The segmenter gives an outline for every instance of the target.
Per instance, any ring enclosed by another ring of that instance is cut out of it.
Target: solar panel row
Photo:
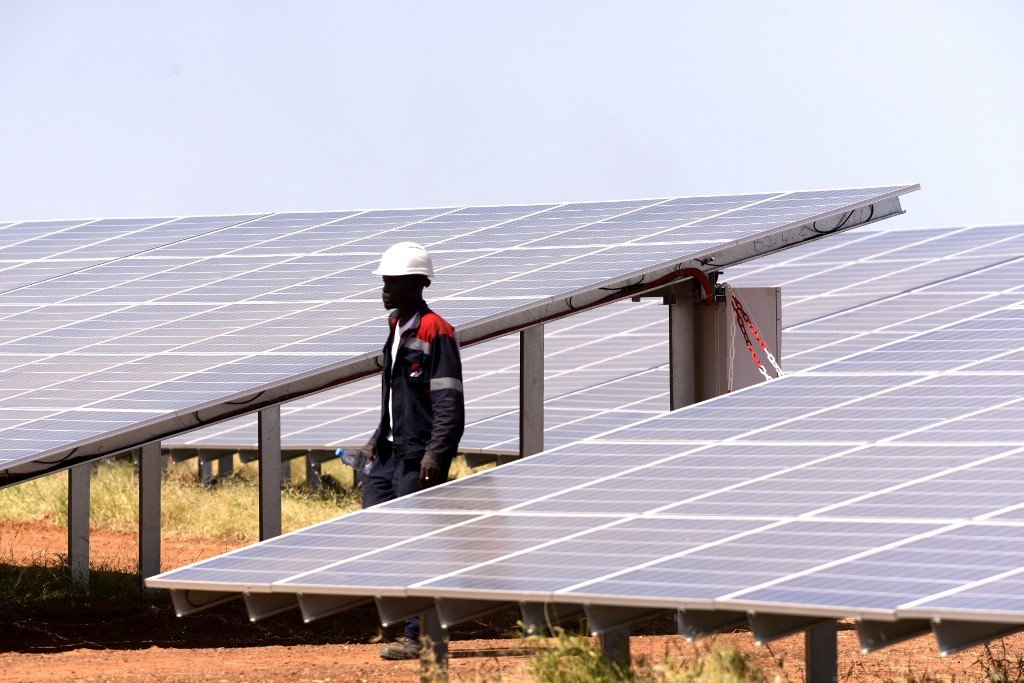
[[[826,319],[838,333],[857,316],[880,316],[878,329],[855,328],[875,344],[778,380],[617,429],[502,467],[163,575],[149,585],[182,590],[291,594],[300,602],[313,595],[379,596],[496,602],[537,602],[787,614],[891,620],[949,616],[973,622],[1024,622],[1018,600],[997,601],[1024,570],[1023,488],[1019,380],[1012,362],[1024,353],[1024,293],[1019,289],[1024,265],[1020,258]],[[906,298],[935,305],[908,308]]]
[[[919,314],[969,303],[976,298],[956,285],[946,294],[933,288],[920,298],[907,294],[931,283],[967,274],[1024,254],[1018,243],[1019,229],[1012,226],[977,226],[954,229],[852,231],[729,269],[725,279],[738,286],[782,286],[784,299],[785,367],[794,371],[875,343],[881,335],[899,336],[901,327],[887,332],[885,322],[906,320],[911,310]],[[546,336],[546,442],[550,447],[577,440],[664,410],[668,402],[668,347],[665,310],[656,304],[620,302],[550,324]],[[468,424],[462,443],[464,448],[515,451],[518,447],[518,343],[502,339],[487,342],[464,353]],[[375,426],[379,410],[379,378],[369,378],[286,405],[282,412],[282,443],[297,449],[364,443]],[[256,419],[244,417],[168,440],[164,445],[251,448],[256,442]],[[894,296],[895,301],[815,323],[814,319]],[[877,264],[893,270],[879,281]]]
[[[898,196],[913,187],[885,188],[553,205],[269,215],[224,226],[216,220],[183,219],[182,232],[158,233],[162,226],[142,222],[103,228],[111,238],[96,246],[93,222],[54,226],[28,241],[13,239],[0,253],[17,261],[59,246],[31,248],[57,231],[104,261],[0,292],[0,411],[0,468],[7,483],[143,443],[280,400],[290,392],[307,393],[374,370],[378,352],[380,304],[366,274],[384,247],[403,239],[415,239],[429,246],[441,264],[433,293],[469,342],[527,324],[541,315],[562,314],[607,294],[599,289],[675,274],[680,263],[715,253],[741,259],[829,231],[899,212]],[[144,236],[146,224],[170,243],[133,245],[132,229]],[[28,224],[16,224],[0,231],[29,229]]]

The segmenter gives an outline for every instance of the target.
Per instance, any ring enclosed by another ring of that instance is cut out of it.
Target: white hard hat
[[[389,276],[422,275],[433,279],[434,272],[431,258],[424,247],[414,242],[400,242],[387,249],[382,256],[380,263],[377,269],[373,271],[373,275]]]

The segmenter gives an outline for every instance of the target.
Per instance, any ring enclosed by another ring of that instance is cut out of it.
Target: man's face
[[[408,309],[418,304],[422,297],[422,292],[425,282],[425,277],[418,275],[405,275],[403,276],[383,276],[382,301],[386,309]]]

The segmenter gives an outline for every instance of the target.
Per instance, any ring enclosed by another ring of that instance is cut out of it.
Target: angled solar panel
[[[1014,226],[976,226],[963,228],[896,230],[881,228],[850,231],[728,269],[723,279],[738,286],[781,286],[783,290],[783,328],[786,332],[784,365],[788,371],[797,370],[877,344],[880,337],[897,338],[902,328],[886,326],[930,313],[966,306],[976,298],[957,280],[940,289],[933,284],[984,270],[1022,253]],[[655,303],[616,303],[551,323],[546,331],[546,443],[551,447],[577,440],[661,411],[668,405],[668,347],[665,309]],[[467,350],[464,355],[468,425],[461,446],[466,449],[514,451],[518,448],[518,342],[500,338]],[[379,411],[379,379],[369,378],[286,405],[282,413],[283,444],[297,449],[364,443],[374,428]],[[167,440],[167,446],[252,448],[256,442],[256,419],[251,415]],[[886,305],[867,308],[864,304],[891,298]],[[892,270],[879,277],[878,263]]]
[[[211,229],[200,220],[186,220],[192,227],[164,236],[166,243],[117,254],[98,263],[0,293],[4,325],[0,334],[0,408],[7,423],[0,429],[0,465],[7,484],[157,439],[374,372],[380,344],[378,288],[367,276],[383,248],[397,241],[414,238],[429,247],[440,265],[432,294],[468,344],[679,277],[682,268],[734,264],[802,241],[900,213],[899,196],[916,188],[904,187],[528,206],[274,214]],[[93,222],[54,228],[77,245],[96,244]],[[145,222],[110,226],[111,244],[145,226]],[[11,252],[25,259],[38,252]]]

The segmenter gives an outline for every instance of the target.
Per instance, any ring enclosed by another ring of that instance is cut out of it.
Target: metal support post
[[[321,463],[310,455],[305,456],[306,478],[306,483],[309,488],[314,491],[321,491],[321,473],[322,475]]]
[[[205,486],[212,485],[214,477],[212,460],[200,455],[198,459],[198,484]]]
[[[809,683],[835,683],[838,679],[838,665],[837,622],[829,621],[805,630],[805,680]]]
[[[670,371],[670,410],[676,410],[696,402],[695,355],[694,338],[694,305],[691,300],[680,297],[669,305],[669,349]]]
[[[280,405],[275,405],[260,410],[258,416],[259,472],[259,524],[261,541],[281,534],[281,494],[282,472],[281,450]]]
[[[143,445],[139,450],[138,458],[139,472],[139,573],[142,580],[160,573],[161,563],[161,492],[162,456],[159,442],[152,442]]]
[[[67,518],[68,546],[68,562],[72,580],[81,583],[87,583],[89,578],[90,510],[90,481],[91,467],[89,463],[85,463],[68,469],[68,495]]]
[[[230,477],[233,472],[233,465],[234,455],[229,453],[218,457],[218,468],[217,475],[218,479],[225,479]]]
[[[448,646],[447,633],[442,627],[436,610],[430,609],[420,614],[421,639],[424,645],[420,659],[420,677],[421,683],[442,683],[448,681]]]
[[[536,325],[520,332],[520,418],[519,433],[520,455],[524,457],[544,451],[544,325]]]
[[[618,664],[628,671],[631,665],[630,646],[630,628],[629,625],[610,630],[604,631],[599,637],[601,649],[604,656]]]

